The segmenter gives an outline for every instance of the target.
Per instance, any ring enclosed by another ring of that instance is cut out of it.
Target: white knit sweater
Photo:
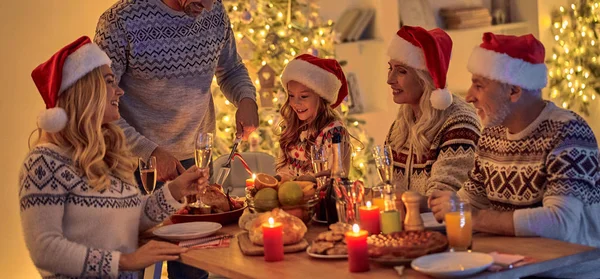
[[[101,192],[93,190],[86,178],[64,151],[52,144],[40,144],[31,150],[24,162],[20,175],[20,209],[25,241],[33,261],[43,278],[138,278],[136,273],[119,271],[118,264],[121,253],[133,253],[138,246],[138,232],[151,228],[183,206],[172,197],[168,187],[163,187],[150,196],[141,196],[137,187],[111,175],[111,188]]]

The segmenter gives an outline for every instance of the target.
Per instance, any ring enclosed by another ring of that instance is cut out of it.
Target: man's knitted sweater
[[[134,154],[147,159],[157,146],[164,148],[180,160],[193,158],[193,142],[198,131],[211,132],[215,131],[215,111],[210,88],[215,74],[218,85],[229,101],[236,105],[244,98],[256,100],[254,87],[248,75],[247,70],[238,54],[230,22],[221,0],[217,1],[211,11],[204,10],[196,19],[171,9],[160,0],[120,0],[101,16],[96,31],[95,42],[108,54],[112,61],[112,68],[125,94],[120,100],[120,111],[122,118],[117,122],[123,129]]]
[[[183,206],[172,197],[168,186],[157,190],[150,196],[141,196],[138,187],[111,175],[111,188],[100,192],[92,189],[87,179],[63,150],[52,144],[40,144],[31,150],[24,162],[19,178],[21,188],[19,192],[22,224],[26,244],[34,263],[44,278],[137,278],[137,273],[119,271],[118,265],[121,253],[132,253],[138,248],[138,232],[151,228]]]

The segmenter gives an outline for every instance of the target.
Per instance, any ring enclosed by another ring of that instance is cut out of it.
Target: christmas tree
[[[553,48],[552,58],[548,61],[549,73],[550,96],[565,108],[578,110],[584,114],[589,116],[589,103],[597,98],[600,88],[600,83],[598,79],[600,75],[600,48],[598,47],[600,31],[599,19],[600,13],[599,1],[578,0],[566,8],[561,6],[553,15],[552,32],[557,43]]]
[[[238,146],[238,151],[259,151],[278,157],[280,149],[278,141],[281,130],[279,124],[281,120],[279,111],[287,96],[278,78],[288,62],[298,55],[305,53],[324,58],[334,58],[334,35],[332,31],[333,21],[323,22],[318,14],[318,7],[314,0],[239,0],[237,1],[223,1],[227,8],[239,53],[248,69],[258,91],[259,115],[260,122],[257,130],[249,139]],[[373,141],[364,131],[361,126],[365,123],[348,115],[348,106],[342,103],[341,112],[349,132],[357,139],[353,139],[352,165],[350,173],[350,179],[367,179],[366,173],[373,171],[368,168]],[[217,85],[213,82],[213,95],[216,109],[217,131],[214,154],[218,156],[229,153],[235,136],[235,108],[221,93]]]

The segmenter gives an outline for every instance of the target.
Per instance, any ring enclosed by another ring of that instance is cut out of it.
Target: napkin
[[[495,264],[504,265],[508,266],[520,261],[522,261],[525,257],[521,255],[511,254],[504,254],[496,252],[492,252],[488,254],[493,258]]]
[[[230,244],[230,239],[234,236],[227,234],[223,235],[219,235],[188,240],[179,242],[179,247],[186,247],[192,249],[202,249],[223,248],[227,248]]]

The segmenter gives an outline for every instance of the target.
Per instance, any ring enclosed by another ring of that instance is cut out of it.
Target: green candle
[[[396,210],[390,210],[386,211],[382,211],[380,215],[381,221],[381,230],[383,234],[389,234],[395,232],[401,232],[402,230],[402,226],[400,220],[400,213]]]

